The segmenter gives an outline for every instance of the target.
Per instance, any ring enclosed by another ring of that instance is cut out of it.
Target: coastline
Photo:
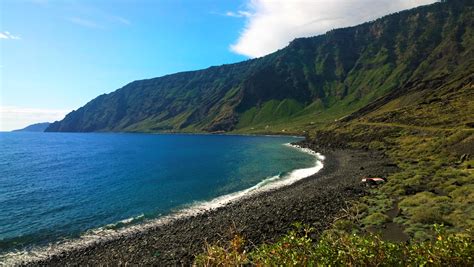
[[[388,159],[378,152],[372,151],[340,150],[342,149],[321,151],[315,144],[302,141],[297,144],[303,147],[322,152],[326,157],[324,168],[315,174],[290,185],[248,196],[214,209],[193,215],[171,220],[169,222],[126,235],[107,240],[98,241],[85,246],[67,250],[44,259],[21,263],[25,265],[61,265],[132,264],[158,264],[162,265],[191,264],[195,255],[201,253],[205,244],[229,239],[233,231],[240,233],[253,245],[273,241],[290,229],[292,223],[297,221],[309,224],[321,231],[327,228],[346,206],[346,202],[365,194],[358,184],[362,175],[385,175],[395,170],[390,165]]]
[[[323,168],[324,156],[309,149],[298,146],[291,143],[282,144],[282,145],[294,150],[310,155],[314,161],[313,165],[268,177],[251,187],[213,198],[209,200],[198,201],[179,207],[170,213],[154,218],[145,219],[144,214],[125,219],[96,228],[89,229],[78,237],[59,240],[45,245],[39,245],[19,250],[4,253],[0,253],[0,266],[4,265],[15,265],[27,262],[36,262],[45,260],[55,255],[59,255],[71,251],[84,249],[88,247],[93,246],[97,243],[104,243],[125,237],[136,235],[141,233],[182,219],[199,215],[220,208],[224,207],[230,204],[250,197],[254,195],[273,190],[290,185],[319,171]]]

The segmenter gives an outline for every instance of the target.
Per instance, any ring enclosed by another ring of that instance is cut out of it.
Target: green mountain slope
[[[454,72],[447,74],[440,68],[439,75],[423,79],[416,79],[402,87],[389,93],[348,116],[321,129],[309,132],[315,145],[377,150],[381,151],[398,166],[399,170],[388,177],[388,182],[375,190],[370,190],[368,196],[360,199],[355,206],[360,209],[352,224],[358,229],[387,233],[397,225],[414,240],[428,240],[432,234],[433,224],[444,224],[449,232],[458,233],[465,232],[471,235],[474,228],[474,157],[474,66],[472,60],[474,56],[472,50],[465,50],[460,58],[450,58],[453,63],[465,64],[463,69],[459,68]],[[433,66],[450,65],[429,56],[425,61]],[[468,36],[472,36],[474,28],[472,24],[466,24]],[[391,217],[386,215],[395,207],[400,208],[399,212]],[[453,48],[445,46],[435,50],[439,53]]]
[[[201,131],[274,132],[287,131],[298,132],[334,121],[362,108],[366,105],[389,95],[401,95],[414,84],[430,81],[446,82],[456,76],[473,73],[473,1],[447,1],[394,14],[358,26],[330,31],[323,35],[310,38],[296,39],[285,48],[267,56],[239,63],[133,82],[112,93],[99,96],[81,108],[68,114],[63,120],[52,124],[46,131],[139,131],[143,132],[168,131],[197,132]]]
[[[421,82],[405,89],[405,94],[395,97],[386,97],[340,121],[332,124],[325,128],[310,133],[315,144],[333,147],[342,147],[379,150],[394,161],[400,170],[389,176],[387,183],[376,190],[371,190],[370,195],[360,200],[358,206],[367,208],[359,213],[355,224],[357,228],[372,231],[389,232],[394,223],[400,225],[411,238],[422,240],[429,238],[432,233],[433,224],[444,224],[449,231],[458,233],[474,229],[474,157],[474,74],[472,70],[464,76],[451,79],[447,82]],[[383,216],[397,205],[401,211],[393,218]]]

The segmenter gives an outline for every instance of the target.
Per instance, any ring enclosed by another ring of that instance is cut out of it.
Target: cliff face
[[[285,48],[267,56],[235,64],[219,66],[197,71],[179,73],[152,79],[135,81],[112,93],[99,96],[79,109],[70,113],[61,121],[51,124],[46,131],[88,132],[93,131],[216,131],[245,130],[276,125],[293,125],[302,127],[320,123],[324,124],[347,115],[386,95],[403,94],[406,88],[421,82],[436,81],[446,84],[456,76],[473,74],[474,16],[472,1],[447,1],[394,14],[358,26],[330,31],[323,35],[310,38],[296,39]]]

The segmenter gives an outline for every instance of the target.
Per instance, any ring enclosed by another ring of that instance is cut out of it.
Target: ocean
[[[323,157],[309,151],[287,145],[302,139],[297,137],[216,135],[109,133],[38,133],[16,132],[12,133],[0,133],[0,261],[16,253],[50,245],[97,235],[100,231],[109,233],[130,227],[136,229],[157,220],[178,214],[221,206],[256,191],[269,189],[290,184],[316,172],[322,167]]]

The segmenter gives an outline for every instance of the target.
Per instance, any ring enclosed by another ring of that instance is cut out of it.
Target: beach
[[[46,258],[30,262],[24,262],[23,265],[75,265],[122,264],[191,265],[195,255],[202,252],[206,243],[224,242],[237,233],[243,236],[247,241],[249,250],[254,245],[274,241],[291,229],[293,222],[301,222],[310,225],[320,232],[329,227],[337,217],[343,215],[343,209],[348,207],[348,202],[365,194],[364,188],[360,186],[360,181],[363,176],[385,176],[397,169],[383,154],[376,151],[338,149],[322,149],[314,144],[303,141],[299,145],[321,153],[326,157],[323,169],[313,175],[288,186],[255,194],[228,204],[222,207],[192,216],[186,216],[155,227],[123,236],[64,251]]]

